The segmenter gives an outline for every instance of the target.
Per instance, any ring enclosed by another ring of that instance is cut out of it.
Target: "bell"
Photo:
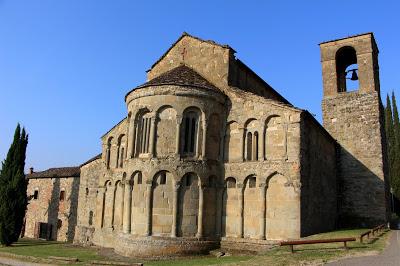
[[[356,69],[351,70],[352,72],[352,74],[350,80],[354,81],[358,80],[358,75],[357,77]]]

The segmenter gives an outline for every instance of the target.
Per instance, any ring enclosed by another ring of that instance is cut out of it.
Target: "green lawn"
[[[198,256],[157,261],[133,260],[125,259],[123,261],[142,262],[146,265],[214,265],[218,264],[241,265],[299,265],[306,262],[313,262],[322,263],[342,257],[367,254],[373,252],[379,252],[383,250],[386,244],[388,233],[383,233],[379,238],[373,239],[369,242],[362,244],[358,241],[348,243],[349,250],[343,250],[343,243],[320,244],[310,245],[301,245],[295,247],[295,253],[291,253],[289,247],[276,247],[264,254],[251,256],[248,255],[244,256],[236,255],[219,258],[208,256]],[[51,241],[47,241],[23,239],[9,247],[0,247],[0,252],[3,252],[45,259],[50,256],[67,257],[75,257],[79,259],[78,265],[93,260],[109,260],[109,258],[98,254],[98,250],[94,248],[84,247],[79,247],[69,244]],[[354,229],[352,230],[343,230],[320,234],[309,237],[307,239],[337,238],[348,237],[358,237],[361,233],[366,231],[366,229]]]

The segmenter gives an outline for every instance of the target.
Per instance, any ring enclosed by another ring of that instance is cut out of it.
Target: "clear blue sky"
[[[399,95],[400,79],[399,67],[400,19],[400,1],[337,0],[333,1],[310,0],[304,1],[219,1],[215,0],[189,1],[144,1],[56,0],[19,1],[15,0],[0,0],[0,160],[4,159],[10,144],[15,126],[19,122],[26,127],[30,135],[27,156],[27,167],[34,166],[38,171],[51,167],[78,165],[101,151],[100,137],[127,114],[123,96],[129,90],[145,81],[145,72],[184,31],[205,39],[210,39],[232,46],[237,52],[237,56],[297,107],[307,109],[321,118],[322,81],[318,43],[333,39],[370,31],[374,32],[380,51],[381,95],[393,90]]]

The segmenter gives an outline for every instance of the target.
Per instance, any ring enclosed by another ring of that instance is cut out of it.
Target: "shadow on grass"
[[[53,241],[37,240],[29,240],[21,239],[17,242],[12,244],[11,247],[20,247],[35,246],[39,246],[56,245],[62,245],[63,243]]]

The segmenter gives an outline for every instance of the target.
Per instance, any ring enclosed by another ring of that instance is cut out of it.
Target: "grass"
[[[48,241],[28,239],[20,239],[18,242],[9,247],[0,247],[0,252],[5,252],[15,254],[17,255],[30,256],[38,258],[48,258],[49,256],[66,257],[72,257],[79,258],[80,261],[85,262],[91,260],[101,260],[106,258],[98,255],[96,249],[85,248],[74,246],[70,244],[63,243],[54,241]]]
[[[211,256],[198,256],[154,261],[150,261],[139,260],[147,265],[157,266],[160,265],[219,265],[223,264],[236,265],[269,265],[273,266],[288,265],[299,265],[307,263],[322,263],[341,258],[350,256],[365,255],[374,252],[379,252],[383,250],[386,245],[388,233],[383,233],[379,238],[375,238],[362,244],[358,240],[355,242],[349,242],[347,250],[343,249],[343,243],[304,245],[295,246],[295,253],[291,253],[289,247],[276,247],[272,249],[264,254],[251,256],[248,255],[244,256],[236,255],[218,258]],[[52,241],[46,241],[26,239],[22,239],[10,247],[0,247],[0,252],[4,252],[38,258],[46,259],[50,256],[67,257],[75,257],[79,259],[79,264],[84,264],[92,260],[111,260],[104,255],[100,255],[97,248],[79,247],[69,244]],[[320,239],[329,238],[358,237],[361,233],[366,231],[366,229],[355,229],[351,230],[342,230],[315,235],[305,239]],[[133,259],[128,261],[134,262],[138,261]],[[119,258],[111,258],[114,260]]]

